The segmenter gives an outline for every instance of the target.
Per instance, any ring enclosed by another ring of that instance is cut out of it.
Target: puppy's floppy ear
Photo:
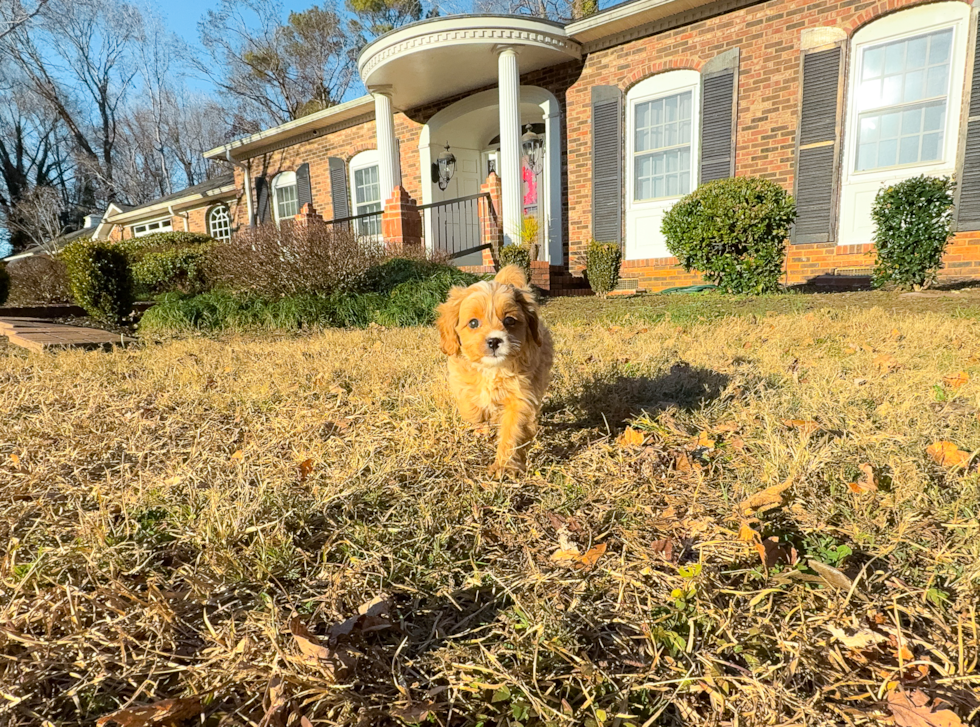
[[[443,353],[450,356],[456,355],[460,349],[460,342],[455,329],[458,323],[459,310],[467,289],[456,286],[451,288],[447,300],[436,309],[439,315],[436,324],[440,337],[440,348]]]
[[[493,280],[500,284],[511,285],[519,289],[527,289],[528,282],[522,269],[516,265],[511,264],[506,266],[499,271]]]
[[[540,320],[538,308],[533,296],[530,292],[517,290],[516,296],[519,303],[524,312],[528,328],[532,338],[536,344],[541,345]]]

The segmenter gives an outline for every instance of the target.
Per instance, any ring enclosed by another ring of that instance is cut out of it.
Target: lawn
[[[427,328],[340,330],[258,337],[190,338],[116,352],[35,356],[0,346],[0,723],[7,725],[86,725],[122,707],[117,724],[324,725],[672,725],[938,725],[979,724],[980,479],[974,454],[980,449],[980,294],[967,290],[928,296],[870,293],[734,299],[717,296],[654,296],[626,301],[556,300],[543,308],[557,340],[554,382],[525,477],[509,483],[487,480],[493,442],[463,427],[450,402],[434,331]]]

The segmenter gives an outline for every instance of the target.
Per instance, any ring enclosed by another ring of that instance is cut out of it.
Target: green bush
[[[360,293],[302,294],[272,298],[249,292],[215,291],[193,296],[176,293],[165,294],[140,320],[140,333],[160,336],[195,332],[286,330],[320,327],[364,327],[373,322],[388,326],[426,325],[434,322],[436,306],[443,301],[452,285],[468,285],[479,280],[477,276],[465,273],[453,267],[420,260],[394,259],[367,271]],[[365,289],[367,283],[376,287],[373,291]]]
[[[881,189],[876,196],[872,209],[872,218],[876,227],[874,238],[876,257],[872,280],[874,287],[890,284],[915,289],[929,286],[937,279],[943,256],[951,235],[954,182],[948,177],[932,177],[921,175]]]
[[[796,215],[795,204],[791,196],[776,183],[760,178],[738,177],[708,182],[676,203],[665,215],[661,228],[670,251],[688,271],[696,270],[702,273],[704,278],[728,293],[768,293],[778,290],[783,268],[786,238]]]
[[[195,293],[204,291],[207,287],[205,272],[207,255],[212,246],[208,244],[200,244],[192,246],[178,247],[128,256],[130,263],[134,284],[140,294],[149,295],[178,290],[182,292]]]
[[[66,265],[69,283],[75,301],[94,318],[110,322],[119,322],[131,314],[134,300],[132,274],[125,254],[112,243],[83,239],[69,244],[59,255]]]
[[[586,253],[586,277],[591,288],[596,294],[603,296],[615,288],[619,279],[621,259],[621,250],[618,243],[605,243],[594,241],[589,244]]]
[[[122,241],[117,243],[117,247],[127,254],[145,251],[157,251],[180,247],[203,245],[214,242],[210,236],[198,233],[177,231],[154,233],[143,236]]]
[[[531,281],[531,266],[530,253],[528,247],[521,245],[506,245],[499,250],[498,255],[498,270],[510,264],[516,265],[524,271],[526,279]]]
[[[9,296],[11,285],[11,277],[4,262],[0,261],[0,305],[5,304]]]

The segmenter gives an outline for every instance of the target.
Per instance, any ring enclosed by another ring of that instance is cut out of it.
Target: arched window
[[[662,217],[676,201],[697,187],[700,73],[690,70],[679,70],[653,76],[635,85],[626,95],[626,154],[627,220],[626,251],[628,259],[661,258],[670,256],[660,230]]]
[[[869,213],[879,188],[920,174],[943,175],[955,172],[970,13],[968,5],[958,2],[941,2],[899,11],[876,20],[856,32],[851,41],[851,55],[844,137],[844,164],[838,245],[865,244],[872,242],[873,224]]]
[[[377,150],[368,150],[355,155],[350,162],[351,197],[353,202],[355,216],[383,211],[383,204],[379,176],[379,159]],[[357,221],[357,234],[367,236],[377,236],[381,234],[381,223],[380,214]]]
[[[299,212],[298,205],[297,182],[295,172],[290,171],[278,174],[273,181],[275,219],[277,223],[286,220],[292,219]]]
[[[216,240],[223,241],[229,240],[231,236],[231,219],[228,206],[223,204],[212,207],[209,211],[207,217],[207,225],[210,236]]]

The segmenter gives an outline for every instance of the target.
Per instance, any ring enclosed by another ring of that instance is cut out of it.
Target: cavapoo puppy
[[[493,281],[482,281],[466,288],[452,287],[446,302],[439,307],[437,324],[442,352],[449,356],[448,366],[450,387],[462,417],[473,424],[492,423],[498,427],[498,443],[495,461],[490,470],[492,477],[524,471],[527,447],[536,430],[538,417],[549,381],[553,358],[553,346],[550,332],[540,320],[538,308],[523,272],[515,265],[502,268]]]

